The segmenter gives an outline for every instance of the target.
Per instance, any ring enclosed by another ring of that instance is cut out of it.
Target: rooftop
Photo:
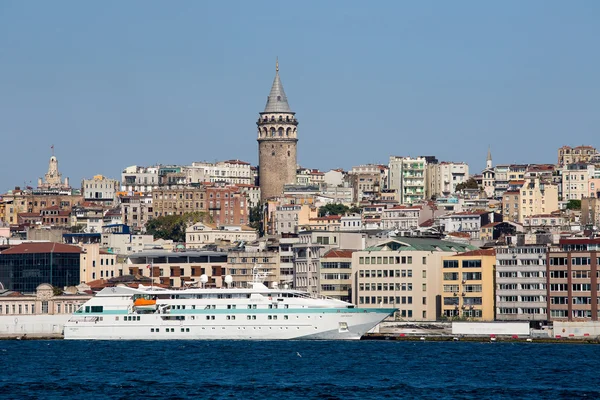
[[[59,243],[47,242],[28,242],[10,248],[6,250],[1,253],[2,255],[19,254],[34,254],[57,253],[81,253],[83,252],[81,248],[77,246],[73,246]]]

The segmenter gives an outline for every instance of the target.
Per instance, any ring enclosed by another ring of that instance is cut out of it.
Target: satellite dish
[[[284,289],[288,289],[289,287],[289,285],[288,284],[284,284]]]
[[[200,281],[202,284],[206,284],[208,281],[208,276],[206,274],[202,274],[200,277]]]
[[[229,286],[233,281],[233,279],[231,275],[226,275],[224,279],[225,283]]]

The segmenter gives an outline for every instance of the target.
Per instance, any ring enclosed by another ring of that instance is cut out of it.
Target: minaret
[[[260,113],[259,120],[257,121],[258,131],[259,157],[259,183],[261,191],[261,203],[268,198],[281,195],[285,184],[292,184],[296,182],[297,152],[297,128],[298,122],[295,117],[295,113],[291,111],[279,75],[279,66],[277,60],[276,67],[276,73],[264,111]]]
[[[491,148],[492,147],[488,146],[488,150],[486,162],[486,169],[492,169],[492,163]]]

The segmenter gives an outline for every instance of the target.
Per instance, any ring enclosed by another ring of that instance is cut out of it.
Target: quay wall
[[[38,336],[51,337],[62,337],[64,325],[72,314],[59,314],[57,315],[6,315],[0,316],[0,337],[21,337],[25,335],[32,337]]]
[[[452,322],[452,335],[514,335],[529,336],[530,334],[529,322]]]
[[[600,336],[600,322],[596,321],[576,322],[558,321],[553,322],[554,328],[554,337],[558,338],[563,337],[596,337]]]

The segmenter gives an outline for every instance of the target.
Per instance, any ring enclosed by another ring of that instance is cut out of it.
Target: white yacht
[[[163,340],[174,339],[185,340],[208,339],[268,340],[291,339],[359,339],[396,310],[388,308],[358,308],[347,302],[322,296],[312,296],[305,292],[277,287],[268,288],[257,277],[248,288],[199,288],[167,289],[141,286],[137,289],[126,287],[106,287],[76,311],[64,326],[64,339],[133,340]],[[232,278],[228,275],[225,280],[229,284]]]

